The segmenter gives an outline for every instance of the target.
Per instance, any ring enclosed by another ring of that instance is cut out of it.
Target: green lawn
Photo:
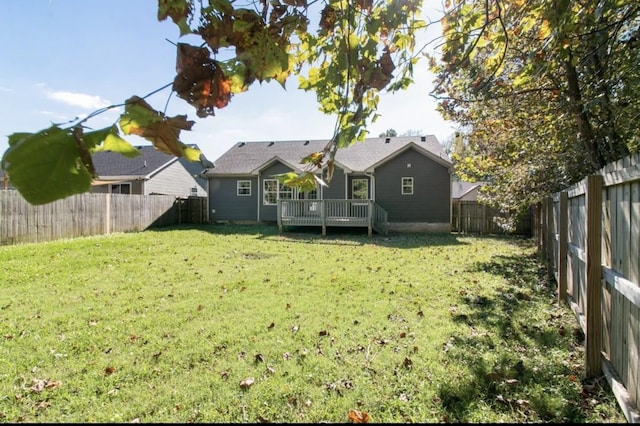
[[[213,225],[196,228],[184,227],[0,248],[0,422],[346,422],[352,409],[367,414],[372,422],[626,422],[606,382],[583,383],[583,349],[576,320],[568,308],[559,306],[537,258],[531,239],[415,234],[366,237],[366,231],[331,230],[324,239],[316,229],[278,235],[276,227]]]

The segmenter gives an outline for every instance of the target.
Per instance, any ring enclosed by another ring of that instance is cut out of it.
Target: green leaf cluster
[[[596,0],[548,2],[541,0],[516,0],[508,2],[486,2],[478,0],[461,0],[449,3],[442,25],[444,40],[441,57],[431,57],[431,66],[436,75],[434,95],[439,99],[439,109],[445,118],[459,123],[463,144],[453,156],[456,172],[463,179],[473,181],[482,180],[490,183],[483,188],[483,199],[493,206],[513,213],[525,210],[533,202],[575,182],[606,164],[638,151],[640,138],[635,122],[640,110],[640,101],[631,94],[640,90],[640,50],[636,41],[639,34],[640,8],[634,4],[613,0]]]
[[[139,154],[136,149],[120,137],[117,127],[113,126],[84,134],[82,127],[64,128],[55,125],[36,133],[15,133],[9,136],[9,147],[2,157],[1,167],[9,174],[12,184],[24,197],[29,202],[34,205],[45,204],[75,194],[86,192],[90,190],[94,172],[90,154],[102,150],[110,150],[131,157]]]

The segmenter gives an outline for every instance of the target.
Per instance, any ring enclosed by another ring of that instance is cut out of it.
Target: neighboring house
[[[477,197],[479,192],[480,187],[485,183],[481,182],[466,182],[454,180],[452,183],[452,199],[456,201],[477,201]]]
[[[173,195],[181,197],[196,196],[207,196],[207,180],[199,175],[207,168],[212,165],[202,154],[201,161],[192,162],[182,157],[177,157],[161,152],[150,145],[135,147],[140,151],[140,155],[132,158],[126,157],[116,152],[97,152],[91,156],[98,176],[92,183],[92,193],[109,193],[150,195],[154,194]]]
[[[367,205],[361,200],[369,200],[386,211],[386,229],[449,232],[451,215],[451,182],[452,164],[438,140],[432,135],[425,136],[369,138],[337,150],[333,176],[327,187],[319,186],[311,193],[300,193],[295,189],[284,186],[272,177],[276,174],[305,170],[299,160],[312,153],[321,151],[327,146],[328,140],[244,142],[237,143],[214,162],[214,166],[203,173],[209,180],[210,220],[236,222],[279,222],[278,200],[351,200],[348,208],[354,209],[356,205]],[[316,202],[310,201],[306,215],[319,214]]]

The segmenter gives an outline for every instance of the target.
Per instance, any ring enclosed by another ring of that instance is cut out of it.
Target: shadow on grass
[[[374,233],[370,238],[365,227],[328,227],[326,236],[322,236],[320,227],[287,227],[286,231],[280,234],[277,226],[268,224],[213,224],[199,225],[185,224],[175,226],[149,229],[144,232],[162,232],[180,230],[194,230],[219,235],[252,235],[259,239],[267,239],[276,242],[281,241],[320,245],[324,244],[333,245],[337,244],[357,246],[366,245],[377,245],[382,247],[405,248],[412,248],[436,246],[467,245],[468,243],[459,241],[457,234],[443,233],[391,233],[387,236]]]
[[[555,296],[552,285],[547,280],[546,270],[541,267],[536,255],[494,256],[491,261],[475,264],[468,272],[484,272],[503,278],[503,284],[497,287],[493,295],[487,293],[481,294],[474,288],[460,291],[460,303],[452,313],[454,322],[467,324],[469,332],[454,334],[444,347],[444,361],[466,369],[462,379],[442,383],[437,390],[443,408],[445,421],[467,422],[472,411],[477,409],[478,401],[495,413],[505,413],[522,421],[587,422],[584,396],[580,384],[576,383],[580,367],[580,359],[571,364],[568,359],[553,359],[549,354],[579,352],[580,342],[577,333],[565,332],[560,311],[554,306]],[[531,244],[524,241],[515,244]]]

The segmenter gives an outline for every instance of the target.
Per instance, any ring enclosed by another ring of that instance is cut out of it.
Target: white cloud
[[[1,86],[0,87],[0,91],[9,92],[14,92],[14,90],[13,89]]]
[[[111,102],[100,97],[81,93],[62,91],[56,91],[47,93],[48,98],[62,102],[66,104],[88,109],[97,109],[109,106]]]

